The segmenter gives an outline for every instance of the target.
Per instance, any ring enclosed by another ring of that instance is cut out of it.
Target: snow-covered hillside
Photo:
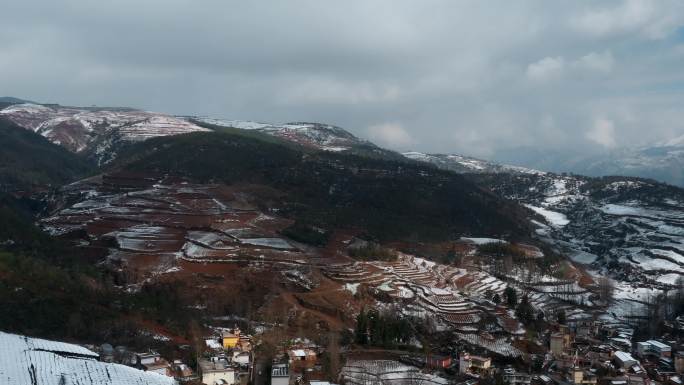
[[[517,166],[500,164],[461,155],[451,154],[429,154],[417,152],[406,152],[402,155],[410,159],[432,163],[442,168],[454,171],[460,173],[500,173],[511,172],[535,174],[544,174],[544,172]]]
[[[42,105],[26,103],[13,105],[0,110],[0,115],[20,126],[40,134],[54,143],[59,144],[74,152],[81,153],[91,153],[99,163],[107,162],[115,157],[117,143],[144,140],[153,137],[172,135],[209,130],[191,123],[185,119],[163,114],[123,108],[81,108],[52,105]]]
[[[99,362],[97,354],[80,346],[76,345],[28,337],[0,332],[0,383],[4,385],[61,385],[66,384],[99,385],[169,385],[176,384],[174,379],[159,374],[146,372],[122,365]]]
[[[370,142],[358,138],[342,128],[326,124],[300,122],[281,124],[273,124],[236,120],[228,120],[194,116],[182,117],[127,108],[100,108],[68,107],[56,105],[44,105],[28,103],[10,105],[0,111],[0,117],[4,117],[20,126],[40,134],[54,143],[61,145],[73,152],[85,154],[95,159],[98,164],[104,164],[116,158],[120,144],[144,140],[148,138],[212,130],[203,126],[231,127],[262,132],[304,146],[327,151],[337,152],[361,149],[372,152],[386,152]]]
[[[193,120],[203,123],[223,127],[232,127],[242,129],[260,131],[279,138],[306,146],[316,148],[321,150],[338,152],[341,151],[347,151],[355,147],[361,146],[376,147],[375,145],[369,142],[358,138],[342,128],[327,124],[300,122],[281,124],[273,124],[236,120],[227,120],[208,118],[194,117]]]
[[[515,200],[531,209],[538,236],[556,245],[578,262],[588,264],[598,271],[623,281],[652,285],[673,284],[680,275],[684,276],[684,189],[643,179],[628,177],[615,177],[597,178],[549,173],[498,165],[482,161],[472,164],[469,158],[458,156],[424,156],[409,155],[411,158],[428,161],[446,169],[457,170],[467,168],[467,173],[480,184],[505,197]]]

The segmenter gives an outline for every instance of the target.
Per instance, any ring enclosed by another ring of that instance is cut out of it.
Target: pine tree
[[[507,303],[510,308],[514,308],[517,304],[518,300],[517,299],[517,293],[515,289],[509,286],[505,288],[504,294],[506,298],[507,302]]]
[[[367,336],[368,326],[368,318],[364,308],[362,309],[357,317],[356,321],[355,338],[357,343],[361,345],[366,345],[368,342]]]

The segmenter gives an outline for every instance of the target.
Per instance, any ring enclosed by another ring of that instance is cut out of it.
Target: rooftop
[[[617,351],[616,353],[615,351],[615,357],[619,359],[619,360],[623,362],[632,361],[636,361],[632,356],[630,353],[625,352],[621,351]]]
[[[656,340],[648,340],[646,342],[654,346],[659,349],[670,349],[670,346]]]
[[[213,357],[209,360],[204,359],[197,362],[202,372],[218,372],[233,371],[234,369],[228,365],[228,361],[224,359],[220,359],[216,357]]]

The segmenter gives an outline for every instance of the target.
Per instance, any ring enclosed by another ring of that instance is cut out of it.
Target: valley
[[[93,109],[19,104],[0,111],[9,120],[8,131],[21,127],[32,135],[20,143],[34,140],[53,151],[63,147],[78,158],[63,154],[66,164],[83,161],[83,170],[75,166],[70,184],[34,186],[3,176],[9,198],[43,202],[31,221],[53,240],[67,244],[82,270],[72,271],[61,252],[40,250],[64,265],[65,276],[76,275],[85,285],[68,290],[100,290],[92,298],[114,298],[115,307],[87,322],[77,319],[58,325],[74,337],[87,334],[89,341],[109,341],[163,350],[168,357],[209,359],[216,346],[207,342],[218,332],[238,325],[249,333],[259,350],[249,354],[255,365],[274,365],[291,339],[311,341],[323,355],[331,353],[330,336],[344,340],[346,364],[331,374],[319,368],[321,378],[347,377],[350,384],[365,381],[369,376],[397,378],[392,367],[419,381],[443,383],[472,372],[413,372],[434,355],[467,357],[472,352],[501,365],[533,365],[546,350],[555,333],[592,326],[591,339],[630,338],[673,329],[667,318],[678,314],[667,291],[679,292],[684,272],[684,193],[678,188],[643,179],[623,177],[594,178],[546,172],[497,164],[457,155],[399,154],[364,141],[338,127],[311,123],[266,124],[195,117],[175,117],[127,109]],[[17,263],[16,255],[36,250],[9,233],[7,267]],[[29,329],[13,323],[11,331],[42,334],[39,324]],[[13,277],[8,292],[23,289],[24,277]],[[89,298],[95,310],[108,306]]]

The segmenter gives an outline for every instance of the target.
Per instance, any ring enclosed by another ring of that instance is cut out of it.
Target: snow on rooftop
[[[0,332],[0,383],[4,385],[28,385],[32,384],[49,385],[74,384],[85,385],[166,385],[177,384],[172,378],[154,373],[144,372],[124,365],[105,363],[97,361],[98,354],[77,345],[34,338]]]
[[[221,343],[214,339],[205,339],[205,343],[208,348],[213,349],[222,349],[223,347]]]
[[[659,341],[655,340],[648,340],[646,342],[662,350],[663,349],[669,349],[671,348],[667,345]]]
[[[621,351],[617,351],[614,355],[622,362],[624,363],[630,361],[636,361],[632,356],[630,353],[625,352]]]

